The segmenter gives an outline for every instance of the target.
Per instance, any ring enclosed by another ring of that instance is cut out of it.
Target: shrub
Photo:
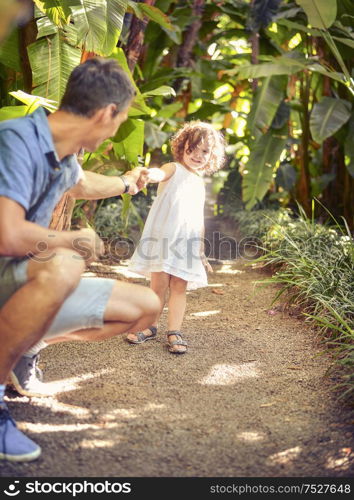
[[[263,254],[258,260],[271,265],[275,271],[269,282],[278,283],[281,287],[274,300],[286,296],[287,303],[295,303],[301,306],[306,317],[316,325],[327,343],[334,348],[335,366],[341,368],[338,387],[341,397],[349,398],[354,397],[354,241],[348,229],[340,227],[338,223],[333,226],[322,225],[308,218],[301,209],[300,214],[296,219],[288,210],[262,210],[257,212],[240,212],[235,215],[243,235],[254,236],[261,239]]]

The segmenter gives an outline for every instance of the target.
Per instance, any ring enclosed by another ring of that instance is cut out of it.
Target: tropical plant
[[[263,254],[257,261],[269,267],[275,272],[271,277],[261,281],[262,284],[275,283],[279,286],[273,302],[280,300],[290,309],[296,307],[317,329],[333,355],[333,369],[337,371],[338,382],[337,387],[339,396],[352,402],[354,393],[353,361],[354,315],[354,241],[348,228],[339,223],[329,214],[332,224],[324,225],[316,223],[313,216],[309,218],[300,206],[298,218],[287,210],[260,210],[253,212],[240,211],[234,215],[239,223],[242,235],[258,239]]]

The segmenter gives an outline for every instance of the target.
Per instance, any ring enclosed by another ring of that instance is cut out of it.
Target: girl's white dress
[[[188,282],[187,289],[192,289],[207,286],[207,275],[200,255],[202,234],[204,222],[205,187],[202,177],[190,171],[180,164],[176,162],[176,169],[174,174],[168,181],[160,183],[155,199],[148,215],[140,241],[132,257],[129,270],[150,278],[152,272],[158,272],[162,271],[181,278]]]

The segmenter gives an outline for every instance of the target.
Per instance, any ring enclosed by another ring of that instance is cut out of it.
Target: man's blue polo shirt
[[[39,107],[34,113],[25,117],[5,121],[0,123],[0,195],[11,199],[23,206],[26,211],[26,219],[45,227],[49,226],[54,208],[64,193],[77,183],[81,174],[81,168],[75,155],[68,156],[59,161],[54,145],[45,110]]]

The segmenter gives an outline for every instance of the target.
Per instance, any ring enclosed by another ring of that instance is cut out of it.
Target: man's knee
[[[147,292],[146,301],[144,304],[145,310],[145,314],[148,314],[155,315],[159,312],[161,307],[161,303],[159,298],[157,294],[152,290],[147,288]]]
[[[58,248],[46,257],[41,255],[40,259],[36,256],[30,261],[28,274],[30,279],[36,279],[42,284],[50,283],[54,288],[54,285],[57,289],[67,293],[75,289],[79,282],[82,274],[85,269],[85,262],[77,252],[64,248]]]

